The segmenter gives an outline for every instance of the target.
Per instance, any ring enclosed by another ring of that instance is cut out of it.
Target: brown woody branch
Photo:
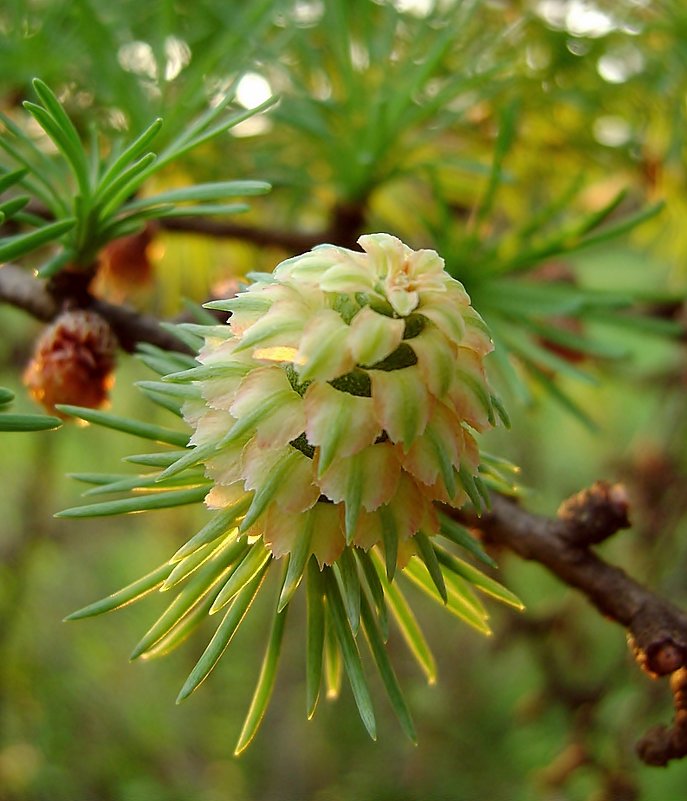
[[[266,229],[238,223],[213,220],[205,217],[190,217],[162,218],[157,222],[161,228],[170,231],[191,233],[218,238],[225,238],[236,239],[261,246],[274,246],[283,248],[291,252],[297,253],[307,251],[323,241],[329,241],[320,233],[310,234],[294,230]]]
[[[220,238],[232,238],[262,246],[278,246],[294,254],[308,251],[319,244],[326,243],[347,247],[354,247],[357,238],[364,226],[366,206],[364,200],[358,203],[337,203],[332,210],[330,224],[322,230],[311,233],[299,231],[274,228],[266,229],[229,221],[219,221],[201,217],[178,217],[162,218],[157,221],[160,227],[170,231],[185,232]]]
[[[35,318],[45,322],[52,320],[59,311],[59,305],[47,290],[45,284],[25,270],[10,264],[7,264],[0,268],[0,302],[7,303],[23,310]]]
[[[563,503],[554,519],[526,511],[511,500],[501,496],[493,496],[492,511],[479,518],[464,512],[454,513],[461,521],[482,532],[486,540],[506,547],[525,559],[539,562],[566,584],[581,591],[601,613],[627,629],[635,657],[642,668],[653,677],[673,675],[672,685],[678,711],[674,725],[670,728],[660,727],[649,732],[638,746],[639,756],[649,764],[664,764],[670,760],[687,755],[687,713],[684,675],[687,670],[687,615],[682,611],[601,558],[591,547],[628,526],[628,502],[622,486],[600,482]]]
[[[671,726],[661,725],[651,728],[637,745],[638,753],[644,762],[651,765],[664,766],[671,760],[687,756],[687,668],[683,667],[671,675],[670,684],[674,699],[675,715],[674,720]]]
[[[135,348],[137,343],[144,342],[152,344],[165,350],[191,353],[190,349],[174,336],[161,327],[157,318],[120,305],[113,304],[92,297],[86,292],[79,292],[79,307],[88,308],[98,313],[109,322],[123,349],[131,353]],[[63,287],[52,286],[35,277],[27,271],[11,264],[7,264],[0,268],[0,302],[5,302],[25,311],[37,319],[48,322],[55,318],[70,302],[69,293],[65,292]]]

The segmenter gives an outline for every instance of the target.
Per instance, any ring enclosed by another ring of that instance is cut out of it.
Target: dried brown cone
[[[23,379],[33,398],[51,413],[61,415],[55,408],[55,404],[73,404],[95,408],[103,406],[107,400],[114,381],[113,373],[117,346],[117,340],[108,323],[99,315],[91,311],[76,310],[63,312],[44,332],[36,343],[33,356],[24,373]]]

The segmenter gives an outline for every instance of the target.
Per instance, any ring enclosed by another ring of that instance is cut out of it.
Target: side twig
[[[638,746],[639,757],[649,764],[666,764],[669,760],[687,755],[687,721],[681,721],[680,710],[684,716],[685,679],[677,679],[687,673],[687,614],[636,581],[619,568],[608,563],[592,550],[592,546],[608,538],[621,529],[629,526],[628,515],[629,504],[623,486],[600,482],[563,503],[554,519],[526,511],[511,500],[501,496],[493,496],[491,512],[480,518],[462,511],[452,513],[462,522],[482,532],[486,540],[506,547],[525,559],[539,562],[565,583],[581,591],[602,614],[626,628],[637,663],[652,677],[673,675],[674,694],[681,699],[675,724],[671,729],[661,728],[650,731]]]

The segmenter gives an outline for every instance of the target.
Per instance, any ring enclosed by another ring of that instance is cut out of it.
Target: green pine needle
[[[357,645],[348,620],[336,580],[331,570],[326,570],[324,578],[326,596],[336,638],[340,647],[344,665],[361,719],[371,739],[376,740],[376,723],[370,694],[365,677]]]
[[[210,489],[209,483],[202,486],[189,489],[158,492],[105,502],[69,508],[56,513],[55,518],[79,518],[108,516],[148,511],[165,508],[170,508],[202,502]]]
[[[315,712],[320,694],[322,679],[324,656],[325,630],[324,597],[325,592],[322,574],[313,555],[307,565],[306,593],[307,599],[307,632],[306,655],[306,710],[307,718],[311,719]]]
[[[273,622],[267,649],[262,664],[256,688],[234,752],[236,756],[240,755],[247,747],[256,735],[265,713],[273,690],[288,608],[288,605],[280,612],[275,611]]]
[[[176,702],[180,703],[200,686],[217,664],[245,617],[264,580],[267,570],[266,566],[241,590],[234,600],[205,650],[194,667],[180,691]]]

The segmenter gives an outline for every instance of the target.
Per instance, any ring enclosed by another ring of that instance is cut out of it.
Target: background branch
[[[687,614],[636,581],[619,568],[604,560],[590,548],[628,525],[628,500],[622,486],[599,482],[563,503],[554,519],[529,512],[503,496],[493,495],[491,511],[480,518],[463,511],[452,511],[453,517],[482,532],[486,540],[506,547],[525,559],[539,562],[566,584],[581,591],[601,613],[627,629],[635,657],[642,668],[652,676],[681,675],[687,662]],[[687,738],[677,719],[672,729],[661,727],[647,734],[638,747],[640,757],[650,764],[664,764],[671,759],[687,755]],[[680,733],[682,748],[669,733],[675,731]],[[684,682],[680,682],[674,693],[682,692]]]
[[[161,228],[169,231],[190,233],[218,238],[231,238],[262,246],[277,246],[297,253],[309,250],[320,243],[328,241],[327,235],[322,232],[305,233],[294,230],[257,228],[249,225],[198,217],[190,216],[186,217],[176,217],[162,218],[157,222]]]

